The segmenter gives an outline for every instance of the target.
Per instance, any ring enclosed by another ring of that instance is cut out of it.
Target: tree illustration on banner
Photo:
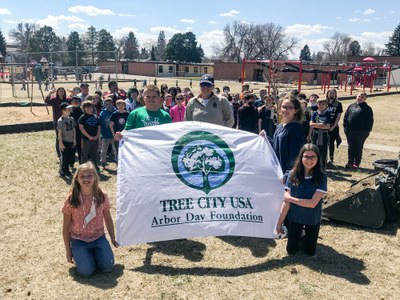
[[[210,185],[208,177],[209,177],[210,173],[219,173],[224,171],[225,167],[225,162],[223,158],[213,149],[206,146],[196,146],[189,149],[188,150],[182,160],[183,164],[188,172],[201,172],[203,176],[203,188],[207,194],[211,189],[212,189]]]

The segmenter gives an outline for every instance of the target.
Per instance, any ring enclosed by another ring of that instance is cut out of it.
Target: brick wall
[[[145,76],[155,76],[156,63],[150,62],[129,62],[128,67],[128,74],[140,75]]]

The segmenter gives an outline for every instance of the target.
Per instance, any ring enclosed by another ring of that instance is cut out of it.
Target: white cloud
[[[11,15],[11,13],[9,9],[5,8],[0,8],[0,15]]]
[[[351,18],[350,17],[349,22],[355,23],[360,21],[362,19],[358,18]]]
[[[323,30],[328,30],[333,29],[333,27],[321,25],[321,24],[310,25],[302,24],[295,24],[293,25],[287,26],[286,30],[285,32],[290,35],[299,36],[309,36],[309,35],[322,33]]]
[[[59,23],[64,22],[69,22],[80,23],[84,22],[84,20],[78,17],[74,16],[66,16],[62,15],[56,16],[48,15],[47,18],[39,20],[38,20],[35,22],[41,26],[45,26],[45,25],[53,27],[53,29],[58,29],[59,27]]]
[[[230,10],[230,11],[225,13],[221,13],[220,16],[225,17],[236,17],[239,13],[240,15],[240,12],[236,10]]]
[[[129,32],[133,32],[139,43],[140,43],[140,47],[146,47],[146,46],[155,44],[156,41],[158,37],[158,34],[151,34],[147,33],[139,32],[137,28],[133,27],[123,27],[116,30],[112,33],[112,36],[116,38],[121,38],[127,36]]]
[[[86,31],[90,26],[89,24],[79,23],[74,23],[69,25],[68,24],[68,28],[81,30],[82,31]]]
[[[212,56],[213,53],[214,55],[214,49],[216,46],[220,46],[221,45],[216,43],[220,43],[222,44],[224,40],[224,34],[222,30],[212,30],[214,31],[204,32],[200,35],[197,38],[198,44],[200,44],[205,53],[206,56]]]
[[[174,34],[182,32],[180,30],[173,28],[169,27],[157,26],[158,27],[154,27],[150,28],[150,32],[155,33],[159,33],[160,31],[164,31],[166,33]]]
[[[393,10],[389,12],[391,13],[389,14],[395,14],[397,12]]]
[[[339,16],[335,18],[338,20],[341,20],[342,18],[343,17]]]
[[[211,20],[207,22],[210,24],[219,24],[219,22],[217,21]]]
[[[361,35],[361,37],[368,41],[382,41],[386,42],[388,39],[388,38],[392,36],[393,32],[389,31],[385,31],[381,32],[363,32]]]
[[[195,20],[191,19],[188,19],[184,18],[179,21],[183,23],[188,23],[192,24],[195,23]]]
[[[72,13],[77,13],[75,14],[82,13],[87,14],[88,16],[107,15],[115,15],[115,14],[112,10],[108,9],[100,9],[95,7],[91,5],[87,6],[74,6],[69,8],[68,11]]]
[[[366,15],[370,15],[375,13],[375,10],[374,10],[370,8],[369,8],[365,10],[364,13]]]
[[[25,23],[33,23],[37,22],[33,19],[22,19],[18,20],[5,20],[2,22],[9,24],[17,24],[22,22]]]
[[[300,55],[300,53],[303,47],[307,44],[309,47],[311,53],[317,53],[320,51],[324,51],[323,46],[325,42],[329,41],[329,38],[322,38],[318,39],[303,39],[299,40],[298,47],[293,51],[294,53],[290,55],[294,55],[289,57],[292,59],[298,59]]]
[[[135,37],[138,31],[139,30],[133,27],[122,27],[124,28],[120,28],[114,31],[112,35],[117,38],[121,38],[128,35],[130,33],[128,32],[132,32],[135,33]]]
[[[123,17],[134,17],[135,15],[134,14],[130,14],[118,13],[118,16]]]

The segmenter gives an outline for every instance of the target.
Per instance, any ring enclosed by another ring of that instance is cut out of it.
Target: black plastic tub
[[[375,167],[375,171],[382,171],[388,168],[390,168],[397,169],[398,165],[398,160],[392,159],[383,159],[381,160],[377,160],[373,162],[373,166]]]

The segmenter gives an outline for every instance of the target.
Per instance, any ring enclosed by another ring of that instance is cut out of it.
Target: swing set
[[[378,62],[372,57],[367,57],[360,63],[353,63],[338,65],[323,65],[306,64],[299,60],[251,60],[243,59],[242,63],[241,80],[242,86],[245,82],[246,74],[246,64],[252,63],[267,68],[267,75],[262,77],[267,81],[268,94],[276,83],[275,79],[277,78],[276,74],[280,72],[297,73],[297,89],[300,94],[303,82],[304,73],[313,73],[315,81],[320,73],[320,87],[324,94],[329,89],[333,80],[338,81],[337,85],[347,93],[348,88],[351,96],[354,89],[362,87],[364,92],[367,88],[372,93],[376,82],[378,73],[382,73],[381,81],[383,81],[385,73],[387,77],[386,91],[389,92],[390,88],[391,72],[395,69],[390,64],[386,63]],[[320,67],[318,68],[311,68],[313,67]]]

